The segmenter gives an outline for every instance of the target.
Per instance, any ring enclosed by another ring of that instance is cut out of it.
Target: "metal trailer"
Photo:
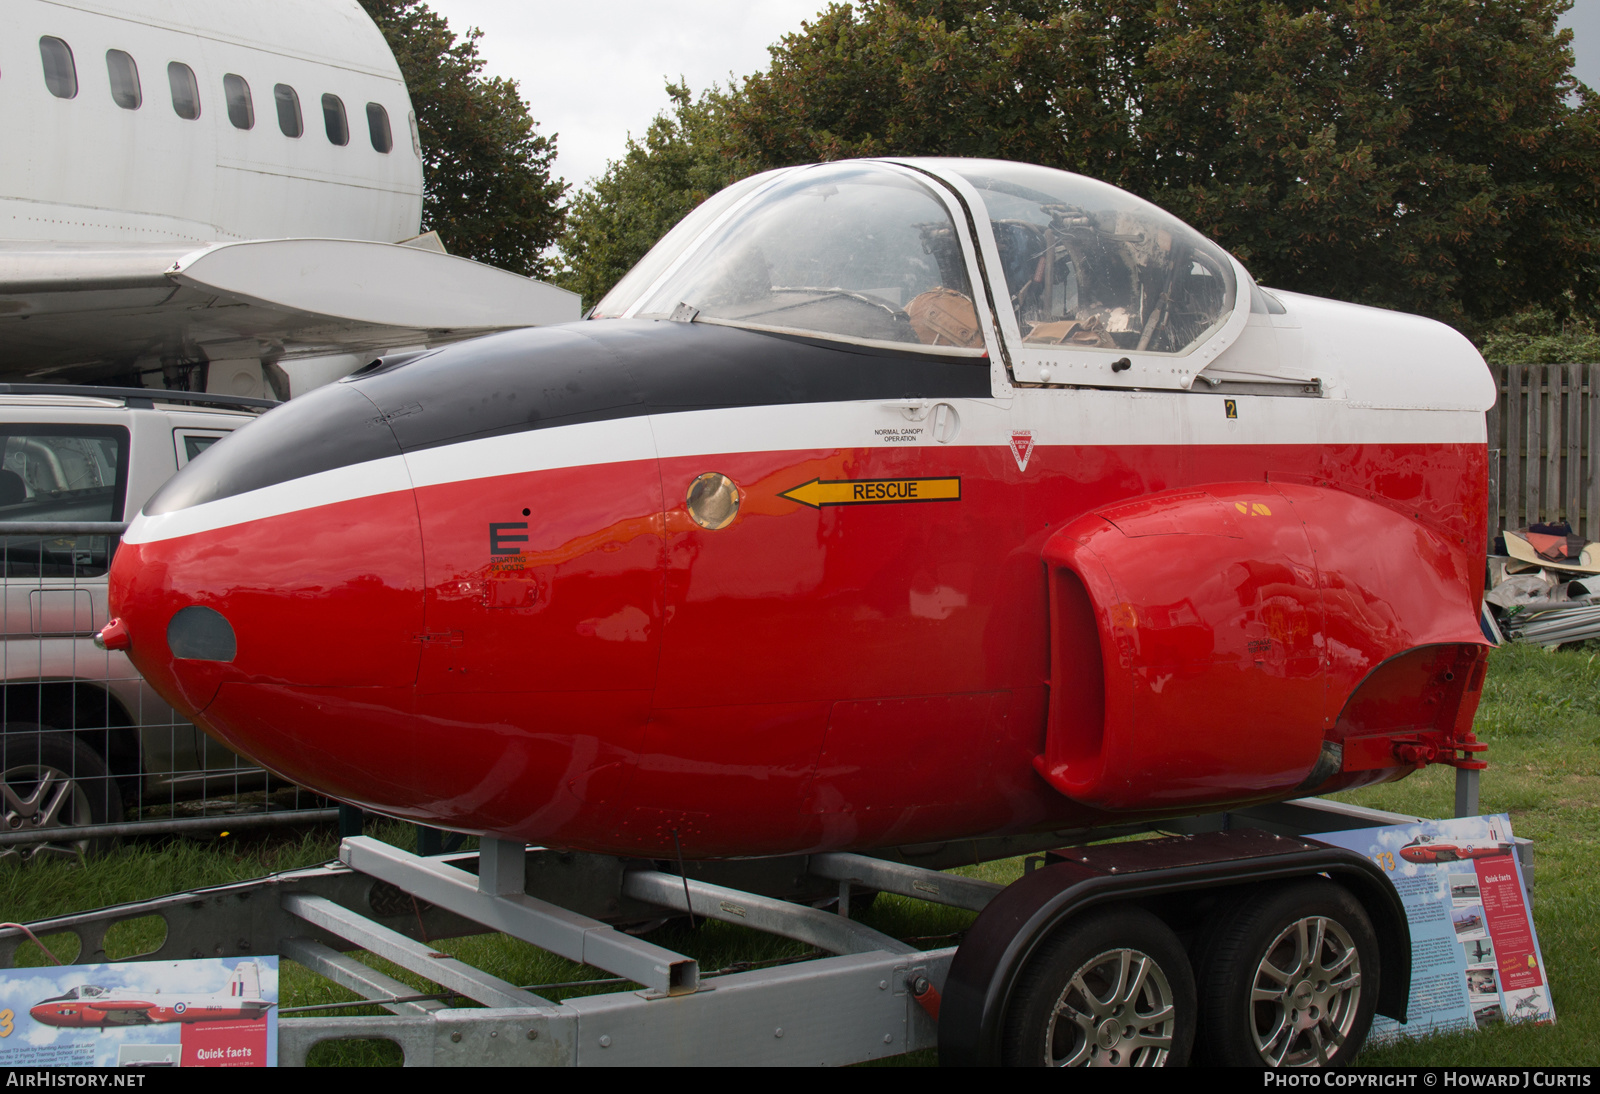
[[[1242,886],[1321,875],[1342,879],[1366,907],[1379,934],[1384,974],[1378,1012],[1402,1017],[1409,986],[1409,933],[1392,886],[1361,856],[1297,838],[1301,834],[1401,823],[1418,819],[1314,799],[1161,824],[1175,838],[1092,844],[1159,826],[970,841],[866,855],[840,853],[675,866],[547,850],[485,839],[479,852],[421,857],[365,836],[344,839],[336,863],[33,923],[35,934],[73,932],[81,942],[79,962],[104,962],[106,932],[119,922],[158,915],[168,926],[162,946],[135,961],[279,953],[384,1008],[388,1015],[288,1017],[279,1020],[279,1063],[302,1066],[313,1046],[328,1040],[389,1040],[401,1047],[406,1065],[851,1064],[939,1046],[944,1063],[997,1063],[1006,1009],[1035,949],[1071,919],[1114,905],[1123,920],[1151,909],[1178,925]],[[498,931],[636,984],[639,988],[552,1002],[434,949],[438,939]],[[698,962],[617,928],[690,912],[801,941],[830,956],[702,978]],[[982,913],[957,947],[920,950],[851,919],[851,898],[879,890]],[[943,872],[943,868],[1048,850],[1010,887]],[[353,949],[377,955],[476,1005],[449,1006],[355,959]],[[0,966],[11,967],[23,933],[0,930]],[[1531,846],[1518,841],[1531,889]]]

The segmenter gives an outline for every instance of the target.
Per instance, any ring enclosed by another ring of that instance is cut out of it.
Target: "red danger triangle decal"
[[[1034,447],[1034,439],[1031,431],[1027,430],[1012,431],[1010,444],[1020,472],[1025,471]]]

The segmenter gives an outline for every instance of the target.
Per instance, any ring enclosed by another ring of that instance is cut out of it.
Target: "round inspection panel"
[[[740,492],[735,483],[724,474],[708,472],[700,475],[691,482],[687,492],[686,506],[690,515],[695,522],[707,530],[717,530],[727,527],[736,517],[740,502]]]
[[[177,611],[169,622],[167,637],[171,652],[176,659],[231,662],[236,658],[237,646],[235,632],[227,619],[213,608],[199,605],[190,605]]]

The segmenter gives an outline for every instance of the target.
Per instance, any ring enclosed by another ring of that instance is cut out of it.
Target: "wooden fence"
[[[1518,529],[1537,522],[1567,519],[1575,533],[1600,541],[1600,475],[1595,463],[1600,452],[1600,364],[1491,366],[1499,389],[1497,403],[1487,416],[1489,460],[1489,528],[1491,540],[1503,529]]]

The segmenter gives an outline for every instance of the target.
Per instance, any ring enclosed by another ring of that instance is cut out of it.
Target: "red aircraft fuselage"
[[[1421,864],[1444,863],[1508,855],[1514,850],[1510,844],[1501,842],[1482,844],[1468,842],[1462,843],[1436,842],[1408,844],[1399,851],[1400,856],[1408,861]]]
[[[501,335],[383,364],[289,403],[209,450],[153,498],[120,547],[111,575],[113,606],[133,661],[162,694],[213,735],[286,777],[343,800],[424,823],[606,853],[703,857],[882,846],[1185,814],[1397,777],[1470,744],[1485,649],[1476,625],[1487,531],[1482,409],[1437,409],[1360,394],[1388,368],[1354,340],[1351,391],[1132,390],[1020,383],[1033,349],[1001,307],[971,352],[632,317]],[[1331,345],[1362,325],[1438,343],[1478,386],[1483,364],[1456,334],[1420,320],[1286,295],[1297,340]],[[1157,385],[1164,358],[1113,363],[1103,345],[1095,368]],[[697,481],[715,482],[738,501],[733,516],[696,509]],[[1125,339],[1143,345],[1165,320],[1155,311]],[[857,308],[861,293],[828,289],[828,308]],[[1185,259],[1175,269],[1194,280],[1221,276]]]
[[[67,1028],[93,1028],[139,1025],[254,1020],[263,1019],[272,1006],[257,995],[243,995],[236,984],[229,993],[189,994],[143,993],[136,989],[105,989],[90,985],[77,987],[63,995],[38,1002],[28,1010],[32,1019],[44,1025]]]
[[[30,1017],[43,1024],[57,1027],[80,1028],[151,1024],[257,1020],[265,1017],[266,1010],[259,1006],[223,1005],[200,1003],[189,1005],[179,1002],[168,1004],[158,1002],[158,997],[144,998],[130,996],[112,1000],[102,1007],[78,1001],[61,1001],[40,1003],[29,1009]]]

